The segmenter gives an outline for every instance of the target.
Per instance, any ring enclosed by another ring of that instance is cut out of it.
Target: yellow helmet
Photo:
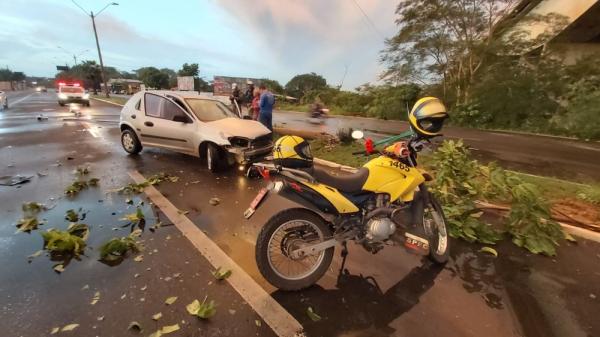
[[[309,143],[301,137],[286,135],[278,139],[274,144],[273,153],[275,164],[291,168],[308,168],[313,166],[313,157],[311,152]]]
[[[430,137],[438,135],[442,128],[445,119],[449,117],[445,106],[438,98],[432,97],[424,97],[417,101],[410,112],[408,118],[412,129],[419,135],[425,137]]]

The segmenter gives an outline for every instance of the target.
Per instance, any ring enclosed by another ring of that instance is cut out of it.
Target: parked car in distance
[[[47,88],[44,86],[40,86],[36,87],[36,92],[47,92]]]
[[[84,88],[77,83],[69,84],[61,82],[59,85],[57,93],[58,101],[59,105],[63,106],[68,103],[79,103],[90,107],[89,94],[85,92]]]
[[[0,106],[4,109],[8,109],[8,99],[6,93],[2,91],[0,91]]]
[[[120,119],[121,140],[124,150],[130,154],[138,154],[144,146],[163,148],[206,159],[207,168],[213,172],[237,163],[243,166],[270,154],[273,147],[271,131],[258,122],[240,118],[238,113],[234,112],[221,102],[213,98],[199,95],[195,92],[171,91],[142,91],[133,95],[122,109]]]

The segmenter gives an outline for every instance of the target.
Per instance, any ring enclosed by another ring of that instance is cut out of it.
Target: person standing
[[[259,116],[260,108],[259,104],[260,98],[260,90],[258,89],[254,89],[252,102],[251,103],[252,119],[254,120],[258,120]]]
[[[232,93],[230,97],[231,104],[233,105],[235,110],[236,103],[239,109],[239,113],[241,117],[242,112],[241,110],[242,108],[240,104],[241,104],[241,93],[239,87],[238,89],[237,83],[233,83],[232,86]]]
[[[271,131],[273,130],[272,123],[272,113],[275,101],[273,94],[268,90],[264,84],[261,84],[259,88],[261,93],[259,104],[260,111],[259,116],[259,122],[260,122]]]

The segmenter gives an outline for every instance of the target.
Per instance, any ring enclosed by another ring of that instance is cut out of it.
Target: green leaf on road
[[[98,178],[92,178],[88,181],[88,185],[91,186],[95,187],[98,186],[100,179]]]
[[[137,207],[136,212],[134,213],[127,214],[126,216],[120,219],[120,220],[124,221],[128,221],[131,223],[138,223],[141,221],[145,219],[143,212],[140,207]]]
[[[41,233],[44,240],[44,248],[50,252],[63,253],[68,253],[76,255],[76,256],[82,253],[86,246],[85,240],[81,237],[87,237],[88,230],[87,225],[81,224],[76,224],[77,226],[72,227],[70,230],[64,231],[53,229]]]
[[[152,318],[154,321],[158,321],[162,316],[162,313],[160,312],[158,313],[153,315]]]
[[[262,322],[259,320],[255,320],[255,324],[257,327],[261,327],[262,326]]]
[[[485,246],[487,247],[482,247],[480,250],[480,252],[485,252],[495,256],[496,257],[498,257],[498,253],[495,249]]]
[[[53,268],[56,272],[60,273],[64,272],[65,269],[64,268],[63,264],[58,264],[53,267]]]
[[[143,261],[143,255],[139,255],[135,257],[134,260],[135,262],[139,262]]]
[[[170,305],[174,303],[177,299],[179,297],[174,296],[172,297],[170,297],[165,300],[165,304]]]
[[[67,220],[70,222],[75,222],[79,221],[79,215],[75,210],[71,209],[70,209],[66,211],[65,218]]]
[[[564,236],[567,241],[571,242],[576,243],[577,241],[570,233],[564,232]]]
[[[47,209],[45,205],[35,202],[33,202],[23,203],[22,208],[23,212],[32,214],[36,214]]]
[[[18,229],[18,231],[25,232],[31,232],[32,230],[36,230],[41,223],[38,221],[36,217],[28,217],[20,219],[17,223],[16,226]]]
[[[212,275],[218,280],[220,281],[226,279],[230,276],[231,276],[232,272],[231,270],[221,271],[221,267],[220,267],[213,271],[212,270]]]
[[[71,331],[78,327],[80,325],[78,324],[72,323],[74,324],[69,324],[65,326],[61,329],[61,332]]]
[[[101,245],[100,250],[100,259],[104,261],[114,261],[120,259],[124,257],[128,251],[139,252],[142,248],[135,238],[137,237],[137,232],[135,231],[129,235],[125,237],[117,238],[113,238]]]
[[[165,334],[168,334],[179,330],[180,328],[178,324],[174,324],[176,325],[166,326],[164,326],[159,330],[156,331],[152,334],[148,337],[159,337]]]
[[[100,297],[100,292],[96,292],[94,295],[90,304],[93,305],[94,305],[99,301]]]
[[[314,322],[317,322],[321,320],[323,318],[317,314],[316,314],[312,308],[313,307],[308,307],[307,310],[307,314],[310,319]]]
[[[55,334],[59,332],[60,330],[60,328],[59,327],[55,327],[51,330],[50,334]]]
[[[197,299],[192,302],[186,306],[188,313],[202,319],[207,319],[213,316],[216,312],[216,306],[213,300],[207,303],[207,298],[206,296],[201,304]]]

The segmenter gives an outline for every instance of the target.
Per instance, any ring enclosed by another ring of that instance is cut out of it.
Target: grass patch
[[[336,144],[338,145],[329,145],[326,141],[318,139],[311,141],[311,149],[314,157],[331,161],[340,164],[355,167],[359,167],[365,164],[369,158],[362,155],[353,155],[352,152],[363,151],[365,146],[356,142],[346,145]]]
[[[108,97],[110,98],[105,97],[105,95],[92,95],[92,98],[95,98],[108,101],[122,105],[126,105],[124,104],[130,99],[128,98],[114,96]]]

